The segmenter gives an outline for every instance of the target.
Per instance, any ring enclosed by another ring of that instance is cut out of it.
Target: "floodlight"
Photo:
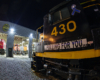
[[[10,33],[14,33],[15,30],[12,28],[10,29]]]

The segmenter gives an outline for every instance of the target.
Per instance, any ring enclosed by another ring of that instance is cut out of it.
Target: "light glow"
[[[56,41],[52,38],[49,38],[49,41],[54,42]]]
[[[30,36],[34,35],[32,34],[31,32]]]
[[[25,39],[28,41],[29,41],[29,39]]]
[[[10,29],[10,33],[12,33],[13,34],[15,30],[12,28]]]
[[[22,41],[23,44],[25,41]]]
[[[30,37],[33,38],[33,34],[31,32]]]

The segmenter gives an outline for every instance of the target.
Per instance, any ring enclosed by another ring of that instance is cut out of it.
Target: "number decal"
[[[52,31],[51,34],[52,35],[57,36],[59,32],[60,35],[61,34],[65,34],[66,32],[65,24],[61,24],[60,23],[59,28],[61,28],[62,31],[57,31],[57,27],[55,26]],[[70,32],[72,32],[76,30],[77,26],[76,27],[76,22],[74,21],[69,21],[67,24],[67,30]],[[74,27],[71,29],[70,30],[70,26],[68,26],[72,23]]]
[[[54,27],[51,33],[51,35],[53,35],[57,36],[58,32],[56,27]]]
[[[76,30],[76,25],[75,21],[69,21],[67,24],[67,30],[70,32],[72,32]],[[74,28],[72,29],[69,28],[69,24],[72,23],[73,23]]]
[[[63,27],[60,29],[64,31],[62,33],[60,30],[59,34],[64,34],[66,32],[65,25],[64,24],[60,24],[59,27]]]

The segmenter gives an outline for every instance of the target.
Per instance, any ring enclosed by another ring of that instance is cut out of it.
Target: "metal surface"
[[[68,67],[68,65],[65,65],[58,63],[46,60],[44,60],[53,64],[59,65],[64,67]]]
[[[56,71],[66,74],[70,74],[81,75],[81,72],[68,72],[62,71],[56,68],[51,68],[54,69]]]
[[[96,49],[100,49],[100,28],[96,29],[93,29],[92,32],[94,44],[94,48]]]
[[[38,52],[43,53],[44,51],[44,42],[37,42],[39,43],[35,43],[36,52]]]
[[[32,58],[32,48],[33,36],[30,35],[29,38],[29,46],[28,44],[29,51],[28,49],[29,58]]]
[[[8,24],[10,26],[9,29],[12,28],[15,30],[15,35],[26,36],[24,37],[29,37],[30,33],[33,33],[33,38],[36,38],[36,31],[30,29],[16,24],[14,24],[10,22],[4,21],[0,21],[0,31],[1,33],[5,33],[8,34],[9,30],[7,32],[3,31],[2,27],[3,27],[4,24]],[[39,32],[38,31],[38,33],[39,33]]]

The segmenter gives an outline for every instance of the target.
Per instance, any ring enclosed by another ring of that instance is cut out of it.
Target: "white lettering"
[[[87,39],[79,39],[81,40],[77,40],[65,42],[53,44],[47,45],[44,46],[44,50],[59,50],[66,49],[77,48],[86,47],[87,45]]]

